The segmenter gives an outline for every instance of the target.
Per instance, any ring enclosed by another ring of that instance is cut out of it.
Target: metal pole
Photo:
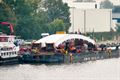
[[[84,10],[84,34],[86,34],[86,10]]]
[[[113,39],[114,39],[113,35],[112,26],[112,10],[110,10],[110,31],[112,38]]]
[[[72,19],[73,24],[72,27],[72,31],[74,34],[74,7],[72,7],[72,14],[73,12]]]
[[[110,9],[110,31],[112,28],[112,23],[111,25],[112,21],[112,11]]]

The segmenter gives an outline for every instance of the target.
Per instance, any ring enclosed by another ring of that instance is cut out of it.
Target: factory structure
[[[115,26],[113,21],[112,20],[112,10],[110,9],[100,9],[100,3],[94,2],[74,2],[71,4],[69,4],[70,10],[71,16],[70,14],[71,23],[71,27],[69,28],[69,32],[79,32],[79,31],[83,33],[90,32],[108,32],[112,29],[115,30]]]

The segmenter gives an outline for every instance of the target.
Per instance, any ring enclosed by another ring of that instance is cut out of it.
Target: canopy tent
[[[59,47],[57,46],[64,42],[71,39],[81,39],[89,42],[93,44],[95,44],[95,41],[91,39],[88,37],[82,35],[76,34],[54,34],[52,35],[47,36],[43,38],[42,38],[35,42],[33,43],[41,43],[41,47],[45,47],[46,45],[44,44],[49,43],[54,43],[56,48],[57,47]]]

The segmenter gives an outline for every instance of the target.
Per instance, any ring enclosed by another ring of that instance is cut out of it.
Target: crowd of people
[[[78,40],[80,39],[73,39],[69,40],[65,42],[64,42],[61,44],[55,49],[56,53],[78,53],[83,52],[92,51],[96,50],[96,46],[93,44],[87,41],[83,41],[82,39]]]
[[[60,53],[64,54],[71,53],[80,53],[84,52],[97,51],[107,51],[109,49],[110,51],[110,48],[107,48],[111,46],[109,45],[108,47],[108,44],[98,44],[100,45],[90,43],[90,42],[82,40],[83,39],[70,39],[72,40],[68,40],[62,43],[56,47],[55,48],[54,44],[50,44],[52,45],[49,44],[49,49],[48,47],[47,49],[48,46],[44,47],[45,48],[40,48],[40,44],[37,46],[35,43],[36,46],[31,45],[30,47],[25,49],[26,48],[21,47],[20,52],[25,53],[27,52],[36,54],[40,54],[45,52],[48,53],[46,52]],[[119,45],[114,45],[115,49],[118,49],[119,47]]]

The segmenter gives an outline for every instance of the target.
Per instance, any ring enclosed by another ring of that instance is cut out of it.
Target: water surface
[[[36,65],[24,64],[9,66],[0,66],[0,80],[120,80],[120,59],[108,59],[106,60],[102,60],[94,61],[83,63],[66,64],[58,65]]]

